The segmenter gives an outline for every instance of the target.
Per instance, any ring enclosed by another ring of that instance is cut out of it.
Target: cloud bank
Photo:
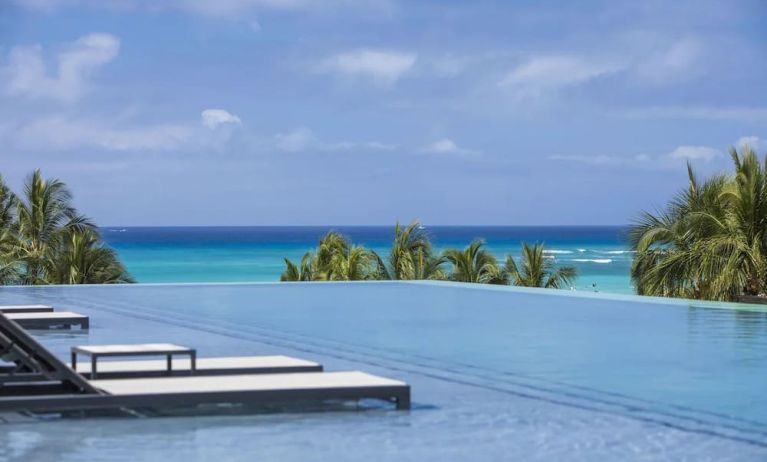
[[[52,73],[46,67],[42,49],[39,45],[15,47],[10,51],[7,65],[0,72],[3,77],[6,95],[35,98],[46,98],[68,103],[79,100],[86,92],[92,74],[104,65],[115,59],[119,52],[120,42],[115,36],[103,33],[92,33],[66,45],[56,56],[56,67]]]

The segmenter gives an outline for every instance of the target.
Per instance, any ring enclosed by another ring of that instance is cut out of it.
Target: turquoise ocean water
[[[116,250],[138,282],[147,283],[170,282],[243,282],[276,281],[284,268],[283,256],[298,261],[303,253],[314,248],[319,238],[331,228],[341,232],[358,244],[363,244],[385,255],[393,238],[393,226],[340,226],[274,227],[109,227],[102,230],[105,239]],[[632,293],[629,272],[632,256],[625,241],[625,228],[615,226],[585,227],[486,227],[430,226],[426,229],[438,250],[448,247],[465,247],[473,238],[483,238],[487,243],[487,248],[499,258],[504,258],[506,254],[519,255],[522,242],[545,242],[548,255],[559,264],[577,266],[580,275],[574,289],[581,291],[595,291],[617,293]]]

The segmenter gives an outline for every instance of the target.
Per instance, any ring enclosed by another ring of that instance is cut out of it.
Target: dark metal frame
[[[89,329],[90,324],[88,316],[80,315],[70,317],[48,318],[24,319],[11,319],[24,329],[50,329],[54,327],[65,327],[71,329],[74,325],[79,325],[81,329]]]
[[[54,308],[50,306],[44,305],[12,305],[10,306],[0,306],[0,313],[8,314],[19,313],[29,313],[50,312],[54,312]]]
[[[157,350],[149,351],[139,350],[120,352],[114,352],[98,353],[88,350],[87,346],[83,347],[76,346],[71,348],[71,368],[76,371],[77,357],[78,354],[91,357],[91,368],[90,377],[94,379],[98,378],[97,365],[97,361],[99,357],[126,357],[149,356],[166,356],[167,366],[166,375],[171,375],[173,371],[172,364],[172,357],[175,355],[189,355],[191,363],[189,375],[194,375],[196,372],[196,349],[181,346],[184,350],[175,349],[173,350]]]
[[[46,395],[15,397],[0,397],[0,412],[13,411],[46,412],[119,409],[124,408],[163,408],[182,407],[207,404],[242,403],[261,405],[302,401],[380,399],[394,402],[398,410],[410,409],[410,387],[406,385],[394,385],[390,386],[360,387],[345,387],[314,389],[256,390],[154,394],[114,395]]]

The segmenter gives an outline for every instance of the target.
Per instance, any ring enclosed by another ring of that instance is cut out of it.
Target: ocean
[[[109,227],[101,229],[105,240],[116,250],[134,278],[140,283],[215,282],[250,282],[277,281],[284,268],[284,256],[297,262],[305,252],[313,249],[321,236],[331,229],[341,232],[353,241],[386,255],[393,237],[393,226],[271,226],[265,227]],[[522,242],[543,242],[547,253],[560,265],[574,265],[580,273],[573,290],[632,294],[629,271],[633,256],[625,240],[626,228],[617,226],[523,226],[428,226],[426,230],[437,250],[452,247],[462,248],[475,238],[485,239],[488,249],[501,260],[508,254],[519,257]]]

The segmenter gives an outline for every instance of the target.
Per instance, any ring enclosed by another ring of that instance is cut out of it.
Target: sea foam
[[[572,261],[579,262],[587,262],[592,263],[607,264],[612,263],[612,259],[585,259],[580,258],[576,259],[572,259]]]

